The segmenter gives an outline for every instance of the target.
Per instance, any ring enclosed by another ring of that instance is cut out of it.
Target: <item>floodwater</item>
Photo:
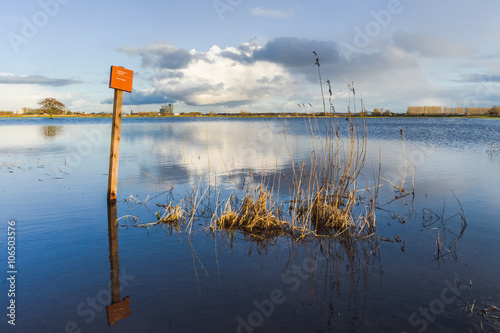
[[[117,205],[108,207],[106,197],[111,119],[84,119],[0,118],[0,217],[2,228],[0,257],[5,277],[9,277],[7,244],[8,221],[15,221],[15,296],[8,296],[10,281],[4,279],[1,292],[2,332],[485,332],[500,332],[499,238],[500,166],[500,121],[487,119],[367,119],[368,141],[366,164],[358,187],[373,185],[380,161],[382,178],[376,213],[377,235],[370,241],[342,242],[332,237],[300,242],[284,237],[261,243],[240,233],[209,232],[205,217],[195,219],[191,233],[158,227],[144,228],[127,227],[131,221],[155,222],[159,204],[178,203],[196,188],[206,194],[207,185],[216,183],[223,197],[231,192],[242,196],[253,179],[291,171],[292,163],[310,159],[313,146],[308,119],[274,119],[227,119],[199,118],[123,119],[122,128]],[[394,200],[400,193],[389,182],[400,185],[406,172],[405,189],[414,189],[416,195]],[[15,326],[8,323],[9,303],[15,299]],[[118,218],[118,228],[107,225]],[[404,129],[404,149],[400,130]],[[316,128],[321,132],[321,119]]]

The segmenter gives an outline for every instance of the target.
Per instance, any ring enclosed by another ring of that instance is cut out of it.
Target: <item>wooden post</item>
[[[133,78],[133,71],[120,66],[111,66],[110,75],[110,82],[109,87],[114,89],[114,96],[113,111],[110,156],[108,179],[108,202],[116,202],[117,194],[118,173],[119,155],[119,149],[121,126],[122,111],[123,91],[132,92]]]
[[[108,202],[115,202],[117,197],[118,170],[119,156],[120,133],[121,131],[122,106],[123,96],[123,91],[121,90],[115,89],[114,94],[113,114],[112,121],[112,130],[111,137],[110,158],[109,164],[108,185]]]

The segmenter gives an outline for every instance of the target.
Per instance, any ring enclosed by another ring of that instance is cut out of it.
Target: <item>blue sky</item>
[[[467,106],[490,106],[500,104],[500,29],[497,24],[500,2],[493,0],[475,1],[455,0],[321,1],[247,0],[165,1],[24,0],[4,3],[0,23],[0,110],[17,110],[23,107],[37,107],[37,101],[46,97],[54,97],[66,104],[72,111],[93,112],[112,112],[110,102],[113,92],[108,87],[110,65],[118,65],[134,70],[134,93],[125,93],[125,110],[143,111],[158,110],[161,104],[175,102],[176,112],[238,112],[242,110],[253,112],[301,112],[297,104],[312,104],[305,111],[321,111],[323,107],[313,51],[318,53],[323,81],[330,80],[332,85],[333,103],[337,111],[346,111],[348,102],[348,84],[354,81],[357,98],[362,95],[367,109],[384,108],[397,112],[405,112],[407,106],[418,105]]]

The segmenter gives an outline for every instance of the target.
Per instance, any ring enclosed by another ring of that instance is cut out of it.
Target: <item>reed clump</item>
[[[243,198],[240,204],[236,203],[232,194],[227,202],[220,216],[214,216],[212,225],[216,228],[227,230],[240,230],[246,233],[262,237],[272,237],[282,235],[289,232],[289,227],[288,223],[280,218],[281,212],[276,208],[272,199],[272,193],[261,187],[253,191],[248,190],[246,194]]]
[[[325,234],[332,230],[335,232],[341,232],[350,229],[353,225],[353,219],[351,213],[351,206],[355,204],[355,199],[352,193],[349,193],[349,198],[341,203],[333,197],[327,194],[326,189],[321,189],[316,195],[310,208],[312,225],[317,233]]]
[[[359,183],[358,179],[365,164],[367,133],[365,119],[361,120],[360,127],[357,118],[349,117],[342,126],[337,118],[324,119],[325,132],[319,130],[323,125],[314,118],[309,120],[313,147],[309,161],[298,164],[291,158],[292,174],[278,172],[271,177],[263,177],[253,190],[248,190],[241,200],[235,200],[234,193],[226,200],[222,200],[214,212],[210,227],[214,229],[231,230],[239,230],[244,233],[264,237],[288,235],[301,239],[310,236],[341,236],[363,238],[375,234],[375,207],[379,183],[371,188],[358,189]],[[279,193],[279,183],[283,178],[290,184],[287,193]]]

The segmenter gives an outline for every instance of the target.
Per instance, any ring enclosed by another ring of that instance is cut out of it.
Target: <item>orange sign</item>
[[[129,92],[132,92],[133,75],[133,71],[123,67],[115,66],[111,66],[111,70],[110,83],[109,87],[115,89],[121,90]]]

